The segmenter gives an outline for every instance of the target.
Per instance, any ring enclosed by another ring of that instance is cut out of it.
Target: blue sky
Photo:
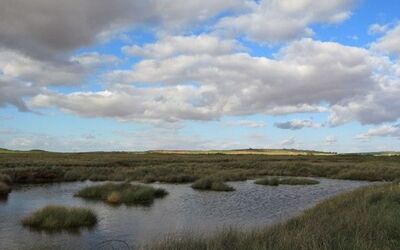
[[[352,152],[400,150],[400,72],[400,6],[396,1],[350,0],[329,1],[295,0],[276,0],[246,1],[241,0],[165,1],[146,3],[135,0],[119,0],[115,2],[88,0],[73,0],[67,3],[33,0],[28,4],[19,5],[12,1],[0,2],[0,15],[5,18],[0,27],[0,147],[15,149],[42,149],[56,151],[130,151],[159,149],[297,148],[341,152]]]

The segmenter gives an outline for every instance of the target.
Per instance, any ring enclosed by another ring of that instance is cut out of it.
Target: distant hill
[[[35,153],[43,153],[48,152],[48,151],[36,149],[31,150],[27,151],[17,150],[11,150],[3,148],[0,148],[0,153],[22,153],[26,152]]]
[[[232,154],[236,155],[241,154],[249,154],[272,155],[335,155],[338,153],[332,152],[327,152],[307,150],[287,149],[253,149],[248,149],[226,150],[152,150],[147,152],[151,153],[155,153],[174,154]]]
[[[4,148],[0,148],[0,153],[13,153],[17,152],[17,151],[5,149]]]

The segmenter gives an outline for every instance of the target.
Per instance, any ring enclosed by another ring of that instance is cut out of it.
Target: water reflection
[[[320,179],[320,184],[308,186],[288,186],[282,185],[275,187],[256,185],[251,181],[228,183],[237,190],[233,192],[201,192],[191,189],[189,185],[153,184],[167,190],[169,194],[164,198],[155,200],[152,206],[111,206],[102,202],[88,201],[73,196],[79,189],[95,184],[90,182],[16,186],[6,201],[0,202],[0,239],[1,249],[40,249],[45,246],[45,249],[89,249],[103,242],[111,240],[123,241],[133,246],[152,240],[157,240],[168,234],[182,233],[186,231],[192,231],[206,234],[215,232],[219,228],[226,226],[245,228],[251,228],[277,222],[299,213],[305,209],[312,206],[322,199],[368,184],[367,182]],[[91,230],[83,229],[78,233],[59,232],[51,234],[29,230],[19,223],[22,218],[34,211],[47,205],[82,206],[92,208],[97,214],[99,218],[98,225]]]

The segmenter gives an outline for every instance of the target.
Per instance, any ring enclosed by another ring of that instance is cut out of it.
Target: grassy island
[[[69,230],[78,229],[84,227],[89,228],[94,226],[97,222],[97,217],[95,213],[91,210],[86,208],[72,208],[61,206],[47,206],[43,208],[36,211],[21,221],[23,225],[29,227],[40,230]]]
[[[132,205],[136,204],[145,205],[151,204],[155,198],[159,198],[163,197],[168,194],[164,189],[156,188],[150,186],[140,185],[134,185],[127,183],[118,184],[110,183],[105,183],[107,184],[98,185],[84,188],[74,195],[85,199],[100,200],[112,204],[122,204]]]

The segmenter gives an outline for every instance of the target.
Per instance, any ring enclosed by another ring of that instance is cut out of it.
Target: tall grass
[[[191,187],[194,189],[202,190],[221,191],[234,191],[234,188],[222,182],[221,180],[209,177],[208,177],[197,180],[193,183]]]
[[[226,229],[207,238],[191,234],[181,237],[170,237],[162,241],[148,245],[145,249],[158,250],[266,250],[290,250],[294,249],[303,250],[358,249],[366,250],[389,249],[400,249],[400,186],[392,184],[364,188],[326,200],[315,207],[306,211],[301,215],[284,223],[262,229],[247,231],[243,231],[232,229]]]
[[[24,226],[27,226],[35,229],[50,230],[75,229],[83,227],[93,227],[97,222],[97,216],[92,210],[84,208],[72,208],[61,206],[48,206],[38,210],[27,217],[23,218],[21,222]]]
[[[115,204],[119,204],[123,203],[128,205],[139,204],[144,205],[148,205],[152,203],[155,198],[159,198],[163,197],[168,194],[164,189],[154,188],[150,186],[140,185],[134,185],[127,183],[118,184],[110,183],[105,183],[107,184],[93,186],[84,188],[74,195],[83,198],[97,200],[101,200],[108,203]]]

